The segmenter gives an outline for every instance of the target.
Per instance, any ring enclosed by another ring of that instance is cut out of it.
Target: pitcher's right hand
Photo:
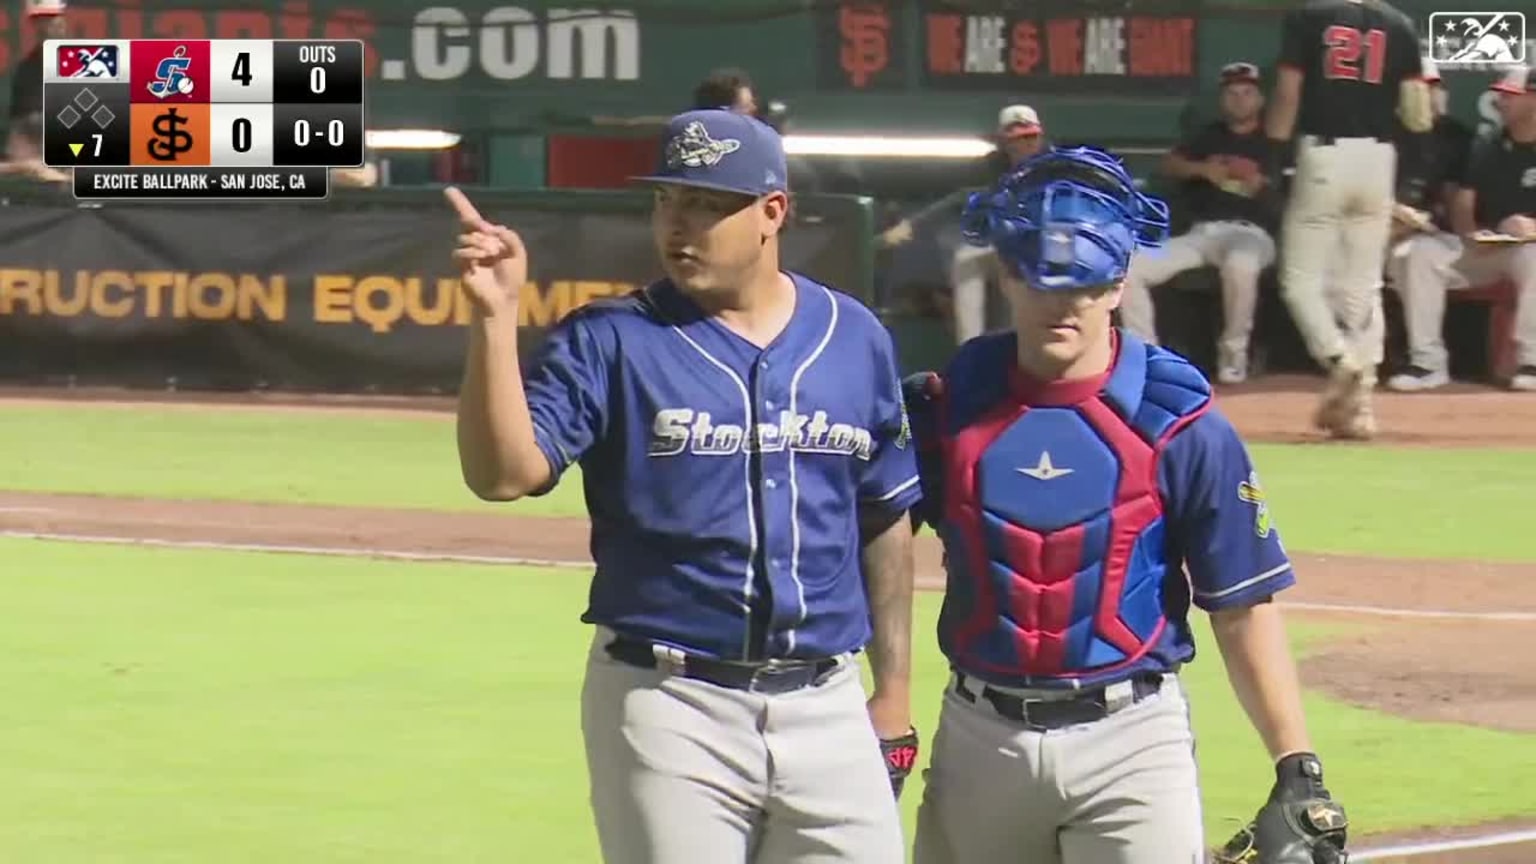
[[[522,288],[528,277],[528,262],[526,250],[521,239],[511,228],[487,222],[462,191],[455,187],[447,187],[444,194],[461,222],[452,258],[460,271],[460,277],[467,294],[480,313],[487,316],[510,314],[515,317]]]

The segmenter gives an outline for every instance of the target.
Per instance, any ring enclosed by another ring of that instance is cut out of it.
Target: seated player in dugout
[[[1224,384],[1237,384],[1247,380],[1250,336],[1253,326],[1261,273],[1276,261],[1277,199],[1264,173],[1268,144],[1260,124],[1264,103],[1258,66],[1248,62],[1228,64],[1219,74],[1221,118],[1187,136],[1164,158],[1163,172],[1187,183],[1187,200],[1194,223],[1187,233],[1172,238],[1164,248],[1138,251],[1126,276],[1120,313],[1123,326],[1150,344],[1157,344],[1153,288],[1184,272],[1201,267],[1215,267],[1220,273],[1224,318],[1218,349],[1217,380]]]
[[[1519,365],[1508,384],[1512,390],[1536,392],[1536,69],[1518,66],[1493,85],[1502,125],[1483,134],[1473,143],[1463,181],[1456,189],[1450,204],[1449,231],[1422,233],[1412,237],[1394,280],[1403,302],[1409,366],[1387,382],[1394,391],[1422,391],[1440,387],[1449,382],[1448,354],[1442,337],[1447,292],[1483,286],[1508,278],[1516,287],[1518,309],[1514,323]]]
[[[965,185],[903,219],[878,237],[880,246],[888,248],[911,241],[918,224],[937,217],[950,218],[975,189],[989,187],[1022,163],[1051,147],[1037,110],[1028,105],[1016,104],[1001,108],[993,137],[995,147],[975,164]],[[986,332],[988,319],[989,281],[997,275],[996,256],[989,247],[976,247],[961,243],[952,253],[949,269],[949,281],[956,344],[962,344]]]
[[[1448,112],[1448,93],[1434,60],[1423,58],[1423,80],[1431,88],[1431,105],[1434,117],[1432,129],[1426,134],[1412,132],[1404,128],[1399,129],[1396,203],[1391,237],[1395,245],[1394,258],[1400,258],[1407,246],[1403,242],[1419,232],[1450,230],[1449,211],[1455,188],[1464,183],[1466,164],[1475,134],[1471,128]],[[1389,262],[1389,276],[1394,275],[1395,267]]]
[[[7,141],[4,166],[0,173],[29,176],[43,181],[60,182],[68,180],[70,175],[48,167],[43,162],[43,53],[45,40],[65,37],[66,4],[61,0],[28,0],[24,5],[26,18],[33,30],[34,45],[13,70]]]

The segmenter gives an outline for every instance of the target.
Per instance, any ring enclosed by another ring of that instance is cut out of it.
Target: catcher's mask
[[[971,194],[962,214],[962,235],[970,245],[992,246],[1013,274],[1038,290],[1071,291],[1118,283],[1124,276],[1135,248],[1160,246],[1167,238],[1169,226],[1168,205],[1140,192],[1118,158],[1094,147],[1051,149],[1022,163],[1002,178],[992,191]]]

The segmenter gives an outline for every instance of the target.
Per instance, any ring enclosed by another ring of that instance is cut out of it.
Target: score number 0
[[[249,118],[238,117],[232,123],[232,146],[235,151],[241,153],[249,152],[252,145],[253,128]],[[345,140],[345,123],[340,119],[332,119],[327,124],[324,139],[333,146],[339,147]],[[302,118],[295,121],[293,129],[294,143],[301,147],[308,146],[313,135],[310,122]],[[100,140],[96,143],[99,156]]]
[[[253,130],[250,120],[246,118],[236,118],[232,125],[232,146],[235,151],[241,153],[248,152],[252,146]],[[248,87],[253,79],[250,70],[250,56],[246,51],[237,55],[230,78]],[[324,67],[315,66],[310,69],[309,82],[311,93],[323,94],[326,87],[326,71]],[[308,146],[311,139],[311,128],[308,120],[300,119],[294,123],[294,142],[299,146]],[[328,123],[326,136],[332,146],[340,146],[344,140],[345,125],[339,118]],[[99,156],[100,142],[98,134],[97,148]]]

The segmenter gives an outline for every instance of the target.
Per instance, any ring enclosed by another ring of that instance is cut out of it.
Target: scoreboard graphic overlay
[[[329,168],[355,168],[364,165],[363,43],[358,40],[47,40],[44,51],[44,161],[49,167],[74,170],[74,195],[81,199],[322,200],[329,194]]]

